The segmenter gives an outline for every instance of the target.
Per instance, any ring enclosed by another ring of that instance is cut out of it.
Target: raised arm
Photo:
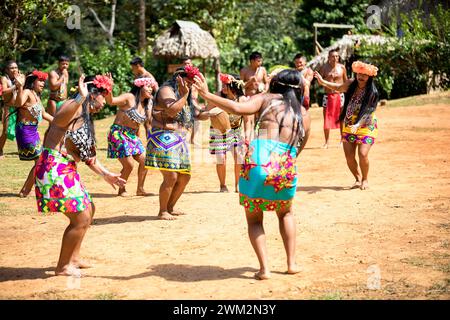
[[[14,107],[22,107],[26,102],[29,98],[30,94],[30,90],[28,89],[24,89],[23,87],[23,83],[18,79],[15,80],[15,85],[17,89],[17,92],[16,101],[14,105]]]
[[[174,91],[170,87],[166,86],[162,87],[157,94],[157,98],[158,104],[164,106],[163,113],[172,118],[174,117],[182,110],[186,103],[188,96],[189,92],[189,88],[185,82],[182,78],[178,76],[177,80],[181,98],[177,99]]]
[[[218,96],[209,92],[205,78],[201,74],[201,77],[197,76],[194,78],[195,82],[194,86],[195,86],[199,93],[205,100],[230,113],[233,113],[237,115],[250,115],[256,113],[261,107],[264,101],[264,95],[260,94],[253,96],[247,101],[241,102],[237,102],[224,98]]]
[[[116,97],[112,97],[112,92],[110,92],[105,98],[107,104],[113,106],[117,106],[122,109],[122,108],[126,108],[133,105],[134,96],[130,93],[125,93]]]
[[[78,89],[79,93],[76,98],[72,100],[68,100],[53,119],[52,123],[58,126],[63,128],[67,126],[75,114],[79,109],[85,100],[88,94],[87,86],[84,82],[85,75],[81,75],[79,79],[78,85]]]
[[[314,76],[317,80],[319,84],[332,90],[333,90],[341,92],[346,92],[348,89],[350,85],[354,80],[355,79],[349,79],[344,82],[345,83],[338,84],[340,83],[335,83],[324,80],[320,74],[316,71],[315,70],[314,75]]]

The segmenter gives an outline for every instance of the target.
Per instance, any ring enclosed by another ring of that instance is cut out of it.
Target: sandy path
[[[111,188],[85,168],[81,168],[82,176],[97,205],[96,222],[87,233],[82,250],[84,256],[95,264],[95,268],[87,270],[81,279],[53,277],[52,272],[58,257],[61,237],[67,222],[62,216],[38,216],[34,198],[20,199],[13,196],[16,190],[3,182],[0,191],[0,298],[51,299],[294,299],[412,298],[450,299],[450,225],[449,221],[450,179],[449,161],[450,121],[449,105],[384,108],[376,112],[381,122],[379,139],[371,151],[370,191],[348,190],[353,180],[347,168],[342,150],[338,148],[338,131],[332,131],[333,147],[327,150],[319,149],[323,142],[321,109],[312,109],[313,123],[311,139],[299,159],[300,183],[294,203],[297,222],[297,260],[303,269],[302,273],[292,276],[285,275],[285,256],[275,213],[265,214],[265,227],[273,278],[269,281],[257,282],[251,277],[257,269],[257,261],[247,237],[245,217],[234,193],[219,194],[214,164],[195,162],[191,181],[177,206],[189,214],[171,222],[157,220],[158,196],[117,198]],[[147,191],[157,193],[161,179],[159,172],[149,171],[146,184]],[[0,165],[14,167],[23,165],[11,154]],[[98,122],[98,132],[104,135],[112,119]],[[1,170],[0,179],[14,181],[14,171]],[[129,182],[129,191],[134,192],[137,177],[134,171]],[[118,161],[102,160],[110,168],[119,169]],[[230,162],[227,178],[229,189],[232,185],[232,167]],[[10,142],[7,150],[14,151],[14,146]],[[106,142],[100,142],[100,147],[105,148]]]

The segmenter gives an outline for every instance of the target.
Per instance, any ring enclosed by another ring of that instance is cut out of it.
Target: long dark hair
[[[140,95],[142,87],[140,87],[133,85],[133,86],[130,91],[130,93],[134,95],[135,99],[135,105],[136,107],[139,103],[140,99]],[[150,98],[146,98],[145,100],[144,98],[143,105],[144,109],[148,108],[149,102],[150,102]]]
[[[366,84],[365,90],[360,109],[355,124],[363,117],[372,114],[375,110],[377,106],[379,99],[379,94],[377,89],[374,83],[373,77],[369,76],[368,80]],[[350,84],[349,88],[345,94],[345,99],[344,106],[339,118],[340,121],[343,121],[345,118],[349,103],[356,90],[358,83],[357,78]]]
[[[37,76],[32,74],[33,73],[29,73],[26,77],[25,79],[24,88],[25,89],[33,90],[33,86],[34,82],[39,78]],[[38,95],[40,96],[40,92]]]
[[[282,95],[286,109],[279,125],[279,132],[280,134],[286,114],[290,109],[294,114],[293,128],[297,122],[295,134],[293,133],[290,145],[292,145],[303,130],[302,115],[301,108],[303,100],[303,80],[300,72],[294,69],[287,69],[280,72],[272,78],[269,89],[270,93],[277,93]]]
[[[95,76],[86,76],[84,80],[84,83],[91,82],[87,84],[88,94],[88,95],[82,105],[82,115],[79,117],[71,121],[76,122],[80,117],[84,119],[83,120],[88,126],[88,134],[92,137],[94,141],[96,141],[95,134],[95,129],[93,119],[90,115],[89,108],[91,102],[90,102],[92,95],[96,96],[94,98],[94,100],[97,95],[101,94],[106,90],[102,88],[97,88],[92,82],[95,78]]]

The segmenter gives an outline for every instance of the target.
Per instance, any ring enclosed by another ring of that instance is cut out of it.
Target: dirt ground
[[[206,142],[194,152],[192,179],[178,205],[187,215],[171,222],[157,220],[158,202],[157,192],[162,179],[158,171],[148,171],[146,189],[156,195],[144,197],[117,198],[112,188],[81,164],[80,173],[97,206],[94,225],[88,230],[82,249],[83,257],[94,264],[94,268],[85,270],[82,278],[54,277],[53,272],[58,258],[61,238],[68,220],[61,215],[38,215],[34,196],[23,199],[15,197],[31,164],[18,161],[15,143],[7,142],[6,158],[0,161],[0,299],[450,299],[450,168],[450,105],[447,100],[443,103],[402,107],[386,106],[378,109],[379,138],[370,153],[370,190],[350,190],[353,179],[347,168],[337,131],[332,132],[332,148],[320,149],[323,141],[321,108],[311,109],[313,122],[311,138],[298,160],[299,184],[294,204],[297,227],[297,261],[303,271],[296,275],[285,275],[285,255],[275,213],[265,213],[265,226],[272,277],[269,281],[255,281],[253,275],[259,265],[248,239],[244,212],[235,193],[218,193],[219,186],[214,166],[207,154]],[[101,160],[110,170],[119,171],[119,161],[106,159],[106,137],[106,133],[113,118],[97,122]],[[127,189],[134,193],[136,186],[136,171],[132,172]],[[233,182],[231,160],[227,180],[230,190]]]

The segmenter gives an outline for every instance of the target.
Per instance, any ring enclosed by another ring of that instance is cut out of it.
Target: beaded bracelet
[[[86,97],[84,97],[79,94],[78,93],[74,100],[79,104],[82,104],[84,102],[85,98]]]

